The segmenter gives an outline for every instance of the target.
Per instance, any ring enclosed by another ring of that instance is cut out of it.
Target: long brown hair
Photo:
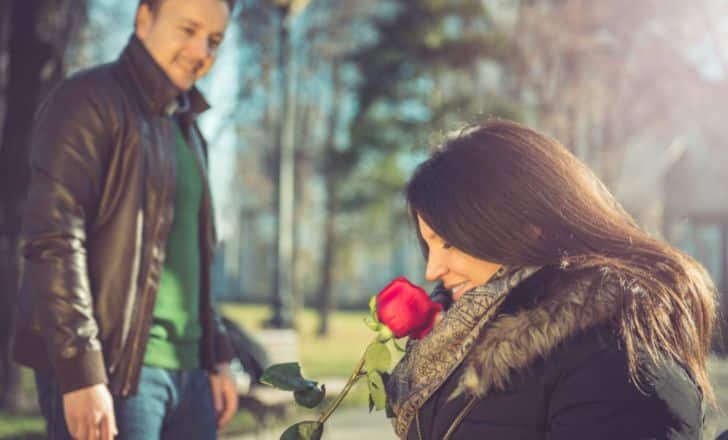
[[[517,123],[503,120],[489,120],[481,124],[467,127],[447,141],[417,168],[405,191],[410,213],[415,223],[418,215],[447,242],[472,256],[506,265],[560,265],[575,268],[612,268],[631,288],[626,289],[618,324],[627,355],[630,375],[639,384],[637,350],[644,350],[655,363],[664,353],[687,367],[708,402],[715,403],[715,398],[705,369],[715,316],[715,287],[703,266],[684,253],[642,231],[589,169],[556,140]]]

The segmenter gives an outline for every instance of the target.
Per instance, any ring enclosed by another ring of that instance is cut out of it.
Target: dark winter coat
[[[420,409],[406,434],[408,440],[461,439],[533,440],[598,439],[610,440],[651,439],[682,440],[702,438],[703,412],[701,392],[684,368],[672,360],[656,364],[643,360],[640,365],[643,379],[638,387],[628,375],[626,352],[621,348],[620,338],[612,320],[600,321],[601,313],[585,313],[583,308],[596,298],[613,302],[620,294],[600,292],[599,274],[595,271],[586,282],[588,288],[575,290],[564,287],[573,284],[573,275],[557,268],[545,268],[520,284],[508,296],[494,320],[483,332],[470,355]],[[472,363],[490,365],[489,374],[466,378],[483,396],[473,397],[466,392],[450,398],[464,375],[473,375]],[[493,385],[502,381],[507,385],[500,391]]]

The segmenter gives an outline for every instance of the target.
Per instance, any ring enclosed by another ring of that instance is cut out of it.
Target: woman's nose
[[[447,268],[439,258],[431,252],[430,252],[427,263],[426,268],[425,278],[429,281],[437,281],[447,272]]]

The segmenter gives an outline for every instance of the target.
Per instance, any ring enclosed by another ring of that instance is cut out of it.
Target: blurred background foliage
[[[598,2],[583,0],[239,0],[218,64],[200,85],[215,108],[201,119],[211,147],[211,169],[221,242],[215,269],[214,291],[221,300],[268,304],[277,288],[276,229],[281,148],[287,137],[294,147],[294,244],[291,271],[293,308],[312,307],[318,311],[316,334],[328,334],[332,309],[361,307],[392,277],[402,275],[421,283],[424,266],[400,193],[410,173],[446,132],[494,115],[522,121],[555,137],[590,165],[646,230],[667,239],[701,259],[725,293],[727,285],[728,209],[726,202],[728,150],[728,73],[727,69],[728,4],[720,0],[611,0]],[[136,1],[88,0],[7,0],[0,3],[0,285],[0,347],[5,351],[0,368],[0,407],[21,408],[31,405],[20,390],[19,372],[7,360],[6,348],[19,271],[18,236],[26,181],[26,141],[33,110],[48,89],[65,74],[115,59],[131,33]]]

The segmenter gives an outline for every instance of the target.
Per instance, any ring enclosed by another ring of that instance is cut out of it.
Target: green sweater
[[[174,218],[166,246],[166,257],[160,279],[153,316],[153,320],[144,360],[144,365],[173,369],[191,369],[199,367],[199,342],[202,332],[199,316],[200,276],[199,213],[203,188],[202,176],[193,151],[189,148],[178,125],[174,123],[176,130],[176,192],[174,200]]]

